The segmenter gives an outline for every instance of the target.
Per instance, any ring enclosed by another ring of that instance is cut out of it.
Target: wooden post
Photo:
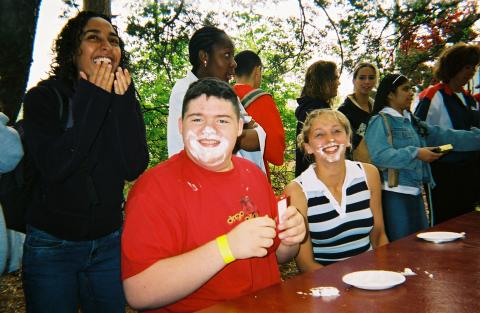
[[[111,0],[83,0],[83,10],[88,11],[92,11],[94,12],[103,14],[109,17],[111,17]]]

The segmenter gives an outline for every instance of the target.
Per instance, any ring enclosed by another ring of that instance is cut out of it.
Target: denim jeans
[[[68,241],[57,238],[45,232],[27,225],[27,236],[24,244],[23,267],[23,286],[25,295],[27,312],[64,313],[77,313],[79,308],[84,313],[102,313],[125,312],[125,302],[120,273],[120,245],[121,229],[99,239],[88,241]]]
[[[393,241],[409,235],[423,229],[428,228],[428,222],[423,203],[422,195],[412,195],[382,190],[382,200],[383,214],[386,233],[389,240]]]

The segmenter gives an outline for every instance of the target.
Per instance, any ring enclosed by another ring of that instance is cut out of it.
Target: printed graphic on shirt
[[[366,127],[365,123],[361,123],[358,128],[356,132],[356,134],[361,136],[364,137],[365,135]]]
[[[227,221],[228,225],[237,224],[245,220],[248,220],[259,216],[258,211],[256,206],[251,200],[248,196],[243,196],[240,200],[240,211],[235,214],[228,217]]]

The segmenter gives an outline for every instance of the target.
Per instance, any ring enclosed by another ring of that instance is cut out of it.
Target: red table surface
[[[201,313],[266,312],[387,312],[438,313],[444,312],[467,313],[480,312],[480,212],[471,212],[436,226],[426,231],[441,231],[466,232],[465,238],[451,242],[438,244],[424,241],[412,235],[379,248],[331,265],[316,271],[299,275],[278,285],[267,288],[250,295],[245,296],[204,309]],[[342,279],[343,275],[360,270],[384,270],[401,272],[407,267],[416,272],[417,276],[407,276],[405,283],[389,289],[377,291],[361,290],[343,283]],[[340,290],[339,297],[329,298],[315,297],[298,293],[309,293],[309,289],[317,286],[333,286]]]

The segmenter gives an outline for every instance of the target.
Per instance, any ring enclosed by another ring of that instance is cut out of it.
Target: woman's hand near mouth
[[[100,88],[110,93],[111,92],[115,76],[112,70],[112,65],[108,63],[104,62],[100,62],[95,65],[95,69],[92,75],[89,78],[86,73],[80,70],[80,77],[90,82]]]
[[[113,83],[114,85],[114,90],[117,95],[124,95],[127,90],[131,82],[131,78],[130,74],[127,69],[123,69],[120,67],[118,67],[116,72],[115,73],[116,78]]]

